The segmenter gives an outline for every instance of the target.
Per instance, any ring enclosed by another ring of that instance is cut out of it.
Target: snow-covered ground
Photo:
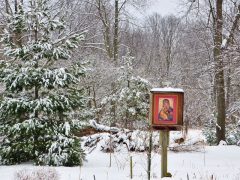
[[[175,152],[169,151],[168,156],[168,170],[172,173],[173,177],[164,179],[183,179],[220,180],[240,180],[240,146],[203,146],[198,146],[199,151],[187,152]],[[143,153],[129,152],[125,149],[111,154],[112,163],[110,168],[110,153],[103,153],[97,149],[87,155],[87,160],[82,167],[55,167],[60,179],[63,180],[95,180],[106,180],[124,180],[130,179],[130,155],[133,159],[133,180],[143,180],[147,179],[147,175],[146,171],[147,167],[147,155],[144,151]],[[6,166],[0,166],[0,180],[13,180],[15,174],[23,169],[30,172],[30,171],[40,169],[48,169],[48,167],[37,167],[30,164],[20,164],[22,165]],[[157,153],[152,153],[152,179],[160,179],[160,155]],[[198,133],[195,132],[194,138],[199,138]]]

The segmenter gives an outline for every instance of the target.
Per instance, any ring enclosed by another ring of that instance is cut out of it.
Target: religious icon
[[[182,126],[183,122],[183,92],[156,92],[152,91],[152,109],[152,114],[152,126],[155,127],[159,127],[163,128],[167,127],[169,128],[174,127],[173,129],[176,127]]]
[[[160,108],[159,112],[158,117],[159,120],[168,121],[172,121],[173,119],[173,111],[174,113],[173,104],[173,99],[171,98],[159,98],[159,110]]]

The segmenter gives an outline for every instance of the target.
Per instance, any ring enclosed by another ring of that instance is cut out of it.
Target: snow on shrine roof
[[[153,92],[184,92],[183,89],[177,88],[166,87],[164,88],[154,88],[149,91]]]

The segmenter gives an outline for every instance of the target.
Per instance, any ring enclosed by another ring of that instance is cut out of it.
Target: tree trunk
[[[222,48],[223,48],[223,50],[227,49],[227,47],[234,44],[234,34],[238,27],[239,22],[240,18],[240,3],[236,6],[237,8],[237,12],[234,19],[233,23],[230,30],[229,36],[225,39],[226,43]],[[228,58],[228,66],[226,74],[226,109],[228,109],[230,104],[230,96],[232,92],[231,81],[232,68],[232,64],[231,60],[234,58],[232,54],[230,54],[230,56]]]
[[[38,142],[37,138],[38,136],[36,131],[34,131],[33,134],[33,141],[34,139],[33,146],[33,152],[35,157],[37,154],[37,152],[36,147],[38,146]],[[34,38],[36,44],[38,40],[38,22],[36,17],[36,22],[35,20],[36,26],[34,30]],[[39,99],[39,89],[38,85],[35,85],[34,92],[34,98],[35,100]],[[35,117],[37,120],[39,116],[38,111],[37,109],[35,112]],[[31,8],[35,9],[36,7],[36,2],[33,2],[32,6]],[[36,63],[34,66],[37,70],[38,66],[38,61],[34,62]],[[33,125],[36,126],[36,124]]]
[[[11,8],[8,0],[5,0],[5,6],[7,15],[8,14],[10,14],[11,10]]]
[[[15,42],[18,47],[22,47],[22,31],[16,31],[15,34]],[[22,1],[20,3],[22,4],[19,4],[18,0],[15,0],[14,3],[14,9],[16,14],[22,10],[19,8],[19,5],[23,6]]]
[[[96,97],[96,91],[94,85],[92,89],[93,89],[93,104],[95,109],[97,109],[98,109]],[[96,122],[99,123],[100,122],[100,118],[99,111],[97,110],[96,112],[96,116],[95,119],[96,117]]]
[[[115,124],[116,122],[116,104],[115,100],[111,100],[110,104],[111,104],[110,114],[112,119],[112,122],[110,123]],[[116,91],[116,86],[115,82],[112,82],[111,85],[111,91],[115,93]]]
[[[230,100],[231,88],[232,90],[231,85],[231,72],[232,74],[231,69],[231,60],[232,56],[231,55],[228,59],[228,66],[227,70],[226,85],[226,109],[228,109],[230,104]]]
[[[129,108],[129,102],[127,99],[127,107],[126,112],[125,123],[124,127],[127,128],[128,128],[132,129],[133,127],[133,122],[131,122],[133,121],[129,122],[129,116],[130,118],[129,114],[129,110],[128,112]],[[128,76],[127,84],[128,90],[130,87],[130,81]]]
[[[16,0],[14,0],[14,4],[15,12],[16,14],[18,10],[18,1]]]
[[[216,0],[216,15],[214,31],[214,50],[215,72],[215,78],[216,94],[217,94],[216,98],[217,104],[216,108],[217,114],[217,119],[216,132],[217,142],[218,144],[221,140],[225,140],[225,116],[226,118],[225,111],[225,94],[224,75],[223,62],[222,55],[222,51],[221,47],[222,43],[223,20],[222,12],[223,10],[223,0]]]
[[[103,27],[104,44],[107,54],[110,59],[112,59],[113,55],[112,49],[111,34],[110,24],[109,19],[106,8],[102,1],[101,0],[97,0],[96,3],[100,19],[102,21],[103,25],[104,29]]]
[[[115,18],[114,23],[114,32],[113,47],[113,58],[114,62],[117,62],[118,58],[119,48],[119,41],[118,43],[119,39],[119,1],[117,0],[115,0],[115,13],[114,20]]]

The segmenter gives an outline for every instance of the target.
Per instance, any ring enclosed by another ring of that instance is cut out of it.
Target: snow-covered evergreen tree
[[[131,128],[134,121],[142,120],[146,120],[149,106],[149,91],[151,86],[150,83],[146,80],[138,76],[136,78],[133,73],[133,65],[132,65],[134,57],[130,56],[129,52],[127,55],[123,57],[123,62],[124,64],[122,68],[122,75],[117,81],[117,88],[116,92],[109,96],[103,99],[102,103],[113,102],[116,102],[114,103],[113,103],[116,109],[116,119],[119,123],[123,121],[125,127],[129,127],[130,124]],[[112,121],[110,112],[109,115],[108,120]],[[110,104],[111,107],[111,103]]]
[[[69,118],[69,114],[74,110],[79,110],[85,106],[85,94],[83,88],[79,87],[80,78],[84,75],[84,68],[79,64],[70,65],[66,68],[62,67],[59,68],[59,61],[68,60],[72,51],[84,37],[83,33],[67,33],[64,24],[49,8],[51,0],[31,0],[23,5],[19,2],[17,10],[14,14],[8,16],[8,24],[0,41],[4,44],[4,49],[6,60],[0,62],[0,80],[5,86],[5,91],[2,99],[0,103],[0,128],[4,139],[0,147],[0,164],[14,164],[26,161],[33,160],[36,164],[73,166],[74,165],[81,165],[85,156],[80,144],[80,140],[73,135],[74,125],[73,121]]]

